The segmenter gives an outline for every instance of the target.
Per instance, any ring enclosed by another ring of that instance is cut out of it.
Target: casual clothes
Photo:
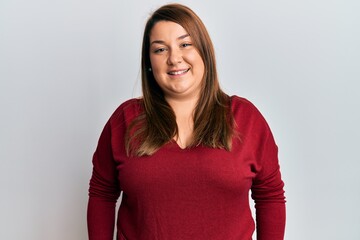
[[[124,192],[118,213],[117,230],[117,239],[136,240],[250,240],[256,227],[249,206],[249,191],[251,190],[256,209],[257,239],[262,240],[282,240],[284,236],[285,216],[285,200],[283,186],[278,163],[277,148],[270,130],[265,120],[253,104],[243,98],[231,96],[231,107],[235,122],[235,129],[239,136],[233,138],[231,151],[200,146],[185,149],[181,149],[175,141],[170,141],[151,156],[137,157],[127,157],[125,149],[125,132],[132,120],[142,112],[141,99],[132,99],[122,104],[114,113],[106,124],[99,140],[93,159],[93,172],[90,182],[88,212],[89,240],[113,240],[115,220],[115,204],[121,192]]]

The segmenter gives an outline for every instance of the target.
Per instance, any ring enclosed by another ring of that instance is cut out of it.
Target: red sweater
[[[255,106],[245,99],[232,96],[232,110],[236,124],[236,129],[242,136],[233,139],[232,152],[200,146],[189,149],[181,149],[175,141],[169,142],[151,156],[139,157],[127,157],[124,149],[124,135],[129,123],[141,112],[140,99],[132,99],[122,104],[114,113],[106,124],[99,140],[93,159],[93,173],[90,181],[88,211],[88,228],[90,240],[113,240],[115,220],[115,204],[122,191],[123,195],[118,215],[117,228],[117,239],[125,240],[250,240],[256,227],[249,206],[249,190],[255,202],[256,212],[257,240],[282,240],[284,235],[285,217],[285,201],[277,154],[277,147],[267,123]]]

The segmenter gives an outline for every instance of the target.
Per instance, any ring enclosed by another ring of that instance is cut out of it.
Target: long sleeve
[[[257,233],[257,240],[284,240],[285,218],[285,204],[284,189],[283,191],[284,184],[281,178],[280,168],[278,162],[278,150],[269,128],[268,131],[261,140],[258,151],[259,155],[259,170],[253,181],[252,189],[252,197],[255,202],[256,215]]]
[[[232,97],[232,108],[237,133],[233,140],[233,146],[231,151],[199,145],[192,148],[184,149],[180,148],[175,141],[171,141],[163,146],[155,153],[149,156],[135,157],[126,155],[125,142],[126,130],[135,118],[143,113],[142,100],[134,99],[123,103],[110,118],[101,135],[93,159],[93,173],[90,181],[88,215],[89,240],[114,240],[115,205],[120,193],[123,192],[123,196],[117,217],[117,234],[119,239],[136,240],[170,239],[175,240],[190,240],[251,239],[256,228],[249,204],[249,193],[250,187],[256,204],[256,220],[258,240],[283,240],[285,219],[285,205],[284,194],[277,156],[277,148],[269,127],[259,111],[247,100],[237,97]]]
[[[90,181],[87,217],[89,240],[113,240],[115,217],[115,210],[116,202],[120,194],[120,191],[117,178],[117,172],[115,162],[113,158],[111,143],[111,134],[110,123],[108,122],[105,126],[100,137],[97,148],[93,157],[93,173]]]

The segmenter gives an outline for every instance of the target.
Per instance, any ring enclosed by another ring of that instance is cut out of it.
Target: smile
[[[190,70],[190,68],[188,69],[176,71],[171,71],[167,73],[170,75],[180,75],[186,73]]]

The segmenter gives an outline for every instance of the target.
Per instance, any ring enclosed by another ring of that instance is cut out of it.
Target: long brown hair
[[[233,133],[233,120],[230,108],[230,98],[221,90],[219,85],[216,67],[215,54],[212,42],[208,33],[201,19],[189,8],[183,5],[177,4],[169,4],[161,7],[153,13],[146,24],[143,36],[141,70],[143,96],[142,101],[144,112],[133,121],[129,127],[126,139],[126,147],[127,153],[135,156],[150,155],[156,151],[162,146],[172,140],[177,135],[178,130],[175,113],[165,99],[163,92],[157,83],[150,69],[151,65],[150,60],[150,33],[155,24],[160,21],[169,21],[174,22],[182,26],[191,37],[193,44],[198,51],[205,65],[205,70],[202,82],[201,96],[195,109],[194,116],[194,125],[193,140],[189,147],[200,145],[207,146],[213,148],[231,149],[231,141]]]

